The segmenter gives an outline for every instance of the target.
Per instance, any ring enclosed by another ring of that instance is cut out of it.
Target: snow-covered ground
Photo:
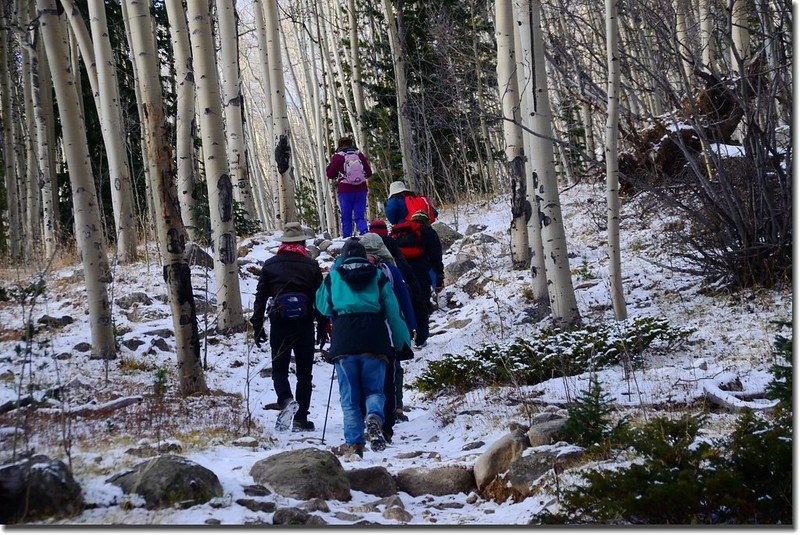
[[[332,367],[320,360],[315,365],[310,419],[318,426],[316,432],[276,434],[273,429],[276,412],[262,407],[276,401],[270,379],[258,373],[270,364],[268,348],[260,350],[247,343],[244,334],[208,336],[206,381],[214,394],[203,398],[177,399],[172,339],[166,338],[170,351],[151,348],[152,330],[172,328],[160,269],[153,253],[147,262],[114,267],[114,298],[141,291],[153,298],[152,304],[113,314],[123,341],[138,337],[146,342],[134,351],[123,347],[117,359],[106,364],[71,348],[90,339],[79,265],[67,265],[46,276],[48,292],[37,301],[31,317],[70,315],[78,321],[63,328],[42,333],[50,342],[33,346],[33,365],[24,367],[14,348],[20,343],[13,333],[31,311],[13,303],[0,303],[0,403],[16,398],[22,372],[24,389],[34,382],[40,390],[75,380],[71,405],[142,394],[145,401],[98,419],[72,420],[72,467],[89,503],[98,504],[65,524],[202,524],[212,517],[225,525],[241,525],[259,519],[269,521],[270,513],[255,513],[234,503],[244,496],[243,485],[254,483],[248,471],[255,462],[280,451],[311,446],[325,448],[342,443],[342,418],[336,385],[327,407]],[[689,343],[679,349],[648,352],[646,366],[627,379],[619,367],[597,373],[603,387],[628,414],[680,413],[688,402],[701,398],[704,381],[728,372],[736,374],[747,391],[759,391],[768,382],[772,340],[776,331],[771,321],[791,319],[791,289],[708,295],[698,278],[676,272],[664,241],[665,229],[681,221],[655,213],[641,197],[624,204],[621,230],[623,279],[629,315],[666,317],[672,326],[697,329]],[[464,238],[445,253],[445,266],[462,253],[471,256],[479,268],[446,287],[431,318],[431,339],[404,368],[406,386],[432,361],[447,353],[457,354],[487,342],[509,341],[535,332],[538,326],[526,319],[528,272],[511,270],[508,227],[509,199],[502,198],[487,202],[441,208],[440,220],[462,233],[469,224],[486,225],[485,233],[499,240],[495,243]],[[483,450],[508,432],[510,423],[528,421],[521,399],[562,406],[588,385],[588,373],[520,389],[480,389],[461,396],[428,400],[412,389],[404,391],[410,421],[397,423],[394,442],[381,454],[367,450],[362,461],[342,461],[345,469],[382,465],[395,475],[402,468],[448,465],[471,466]],[[144,439],[154,442],[159,431],[162,439],[178,440],[182,454],[216,473],[233,504],[222,509],[204,505],[183,509],[123,509],[121,490],[104,480],[143,460],[124,452]],[[578,306],[586,323],[612,322],[604,231],[598,230],[605,218],[604,185],[582,184],[563,192],[562,205]],[[541,494],[519,503],[466,502],[466,495],[441,497],[400,495],[413,525],[523,525],[555,499],[546,484]],[[249,318],[257,281],[254,269],[276,250],[278,233],[264,233],[242,242],[241,296]],[[62,427],[45,413],[30,419],[27,448],[65,460]],[[355,490],[351,502],[330,502],[331,513],[315,513],[331,524],[350,524],[333,516],[336,511],[351,511],[378,498]],[[150,398],[158,367],[169,368],[170,393],[163,414]],[[213,295],[213,273],[195,266],[192,279],[198,295]],[[462,288],[465,281],[479,277],[485,291],[471,299]],[[259,439],[259,447],[234,447],[233,440],[248,435]],[[724,415],[711,418],[708,433],[720,432],[728,421]],[[397,523],[376,513],[358,513],[359,517],[375,523]],[[0,442],[0,462],[11,457],[11,441]],[[297,500],[271,495],[279,507],[297,505]],[[0,415],[0,429],[16,423],[13,414]],[[462,445],[479,440],[487,445],[476,450],[462,451]],[[18,277],[6,268],[3,284],[8,289]],[[318,259],[326,271],[333,258],[324,252]],[[321,441],[326,410],[325,444]],[[246,426],[248,410],[252,415],[252,425]]]

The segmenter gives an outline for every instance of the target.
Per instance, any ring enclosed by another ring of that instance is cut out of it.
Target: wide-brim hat
[[[284,243],[304,242],[308,239],[300,224],[296,222],[289,222],[284,225],[283,234],[279,240]]]
[[[390,184],[389,191],[390,196],[406,191],[411,191],[405,185],[403,181],[395,181]]]

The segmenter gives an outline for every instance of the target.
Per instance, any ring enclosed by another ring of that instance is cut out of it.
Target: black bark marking
[[[222,222],[227,222],[232,220],[233,216],[233,189],[229,174],[223,174],[219,179],[217,183],[219,209],[220,217]]]
[[[185,237],[178,229],[172,228],[167,231],[167,248],[168,252],[175,254],[183,254],[185,250]]]
[[[236,257],[236,246],[235,237],[229,233],[225,233],[220,236],[219,243],[219,257],[221,262],[226,265],[234,264]]]
[[[288,171],[291,157],[291,149],[289,139],[286,135],[281,135],[275,149],[275,159],[279,173],[282,175]]]

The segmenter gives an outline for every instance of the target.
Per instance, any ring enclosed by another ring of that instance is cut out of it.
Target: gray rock
[[[342,511],[337,511],[333,516],[338,519],[349,522],[354,522],[363,518],[355,514],[349,513]]]
[[[204,524],[209,525],[221,525],[221,520],[214,518],[209,518],[204,521]]]
[[[440,221],[436,221],[431,226],[437,233],[441,241],[443,253],[450,248],[457,240],[463,238],[463,235],[453,229],[446,224]]]
[[[550,448],[538,448],[531,453],[514,461],[510,466],[508,471],[497,486],[496,491],[500,488],[508,489],[508,496],[501,495],[492,497],[500,503],[510,496],[517,502],[533,495],[533,488],[536,481],[551,470],[561,471],[579,462],[583,458],[585,451],[581,448],[574,446],[562,449]]]
[[[480,277],[475,277],[465,282],[462,288],[471,298],[486,294],[486,288],[485,290],[486,281],[484,278],[479,276]]]
[[[72,317],[67,315],[57,318],[47,315],[45,315],[37,320],[37,323],[42,324],[49,327],[56,328],[60,328],[72,323],[75,321]]]
[[[275,511],[272,521],[274,525],[305,525],[311,516],[309,513],[299,508],[293,507],[287,507],[283,508],[280,508]]]
[[[154,338],[151,342],[151,347],[154,347],[163,352],[172,352],[170,345],[162,338]]]
[[[232,445],[239,447],[253,448],[258,447],[259,443],[258,439],[250,436],[245,436],[235,439],[232,443]]]
[[[62,462],[43,455],[35,455],[10,464],[0,465],[0,524],[10,524],[20,522],[27,522],[50,517],[60,518],[69,517],[79,514],[85,508],[80,486],[74,479],[67,466]]]
[[[382,497],[386,497],[396,494],[397,490],[396,484],[393,478],[386,468],[382,466],[376,466],[360,469],[349,470],[346,474],[350,484],[351,489]]]
[[[314,498],[331,499],[343,501],[350,501],[350,485],[342,465],[333,453],[315,448],[305,448],[298,450],[283,452],[256,462],[249,472],[255,482],[263,485],[281,495],[299,500],[308,500]]]
[[[480,244],[485,244],[498,243],[497,239],[487,234],[481,233],[476,233],[468,238],[470,242]]]
[[[482,232],[486,230],[487,226],[483,224],[469,224],[465,230],[464,235],[466,236],[470,236],[477,233]]]
[[[236,500],[236,503],[254,512],[263,512],[270,513],[276,511],[276,504],[272,502],[261,501],[250,498],[241,498]]]
[[[133,351],[135,351],[139,347],[145,343],[145,342],[137,338],[131,338],[133,339],[123,340],[120,344]]]
[[[323,252],[328,250],[332,243],[330,239],[323,239],[316,243],[316,245],[319,250],[319,251],[323,251]]]
[[[518,431],[506,435],[489,447],[476,461],[473,468],[475,476],[475,480],[478,490],[482,491],[484,487],[492,481],[497,475],[506,471],[512,462],[521,456],[523,451],[530,446],[529,440],[525,433]]]
[[[462,448],[462,451],[467,451],[477,449],[485,445],[485,442],[481,441],[476,441],[465,444]]]
[[[415,468],[402,469],[396,476],[397,486],[399,490],[406,492],[412,496],[418,496],[428,494],[440,496],[444,495],[455,494],[462,492],[466,493],[475,488],[475,481],[472,469],[456,466],[437,467],[427,471],[422,471]]]
[[[116,304],[121,308],[126,310],[130,308],[135,304],[141,304],[148,305],[152,304],[152,299],[146,293],[142,292],[133,292],[133,293],[120,297],[115,300]]]
[[[531,446],[538,446],[551,444],[561,439],[567,419],[554,414],[552,419],[533,425],[527,433]]]
[[[184,257],[190,266],[201,266],[210,269],[214,268],[213,258],[207,253],[195,242],[187,242],[184,253]]]
[[[262,485],[254,484],[256,485],[247,485],[243,487],[243,490],[246,496],[266,496],[271,494],[271,491]]]
[[[405,508],[404,504],[401,498],[397,495],[389,496],[370,504],[369,505],[377,507],[378,506],[383,506],[386,508],[394,506],[398,506],[402,508]]]
[[[444,268],[444,272],[447,284],[451,284],[469,271],[477,267],[476,262],[469,258],[459,259],[446,265]]]
[[[328,513],[326,512],[330,512],[330,508],[325,500],[318,498],[314,498],[307,501],[301,506],[306,510],[310,512],[318,511]]]
[[[413,515],[404,509],[396,506],[392,506],[384,510],[382,516],[387,519],[394,520],[406,523],[413,519]]]
[[[122,488],[124,492],[131,494],[140,494],[145,500],[146,508],[153,509],[172,506],[173,504],[186,502],[195,504],[206,503],[214,497],[222,496],[223,490],[218,478],[213,472],[190,460],[176,455],[164,455],[136,465],[131,471],[113,476],[106,481]]]
[[[171,329],[167,328],[160,329],[156,329],[148,331],[143,333],[144,335],[149,336],[164,338],[170,338],[174,337],[174,333]]]
[[[92,348],[91,343],[85,342],[79,342],[79,343],[74,346],[73,345],[73,350],[82,353],[88,352],[92,350]]]

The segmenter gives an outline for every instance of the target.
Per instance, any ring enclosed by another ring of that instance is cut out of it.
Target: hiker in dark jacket
[[[365,247],[356,239],[346,240],[341,254],[342,262],[331,270],[316,295],[316,304],[319,311],[332,319],[333,325],[329,355],[334,361],[339,384],[340,401],[342,406],[345,443],[331,450],[338,455],[363,455],[365,440],[364,428],[373,451],[383,451],[386,443],[381,429],[384,419],[384,382],[387,364],[391,355],[411,343],[408,329],[401,316],[399,306],[389,281],[382,271],[368,261]],[[366,419],[360,407],[362,398],[366,406]]]
[[[410,292],[401,272],[395,264],[395,260],[392,256],[379,235],[371,232],[359,238],[368,255],[368,259],[375,265],[381,268],[385,275],[389,278],[398,301],[403,319],[407,326],[412,339],[417,326]],[[385,418],[382,428],[388,443],[392,441],[394,425],[397,419],[407,421],[402,412],[402,371],[401,361],[411,359],[414,355],[409,346],[404,346],[403,352],[394,354],[391,362],[387,369],[384,385],[384,392],[386,396],[384,411]],[[397,404],[400,400],[399,411]],[[399,385],[397,378],[399,374]]]
[[[341,214],[342,235],[346,238],[353,236],[353,223],[355,223],[358,233],[362,235],[367,233],[368,227],[365,217],[368,191],[367,179],[373,174],[368,160],[364,154],[358,150],[350,136],[345,136],[339,139],[337,150],[332,156],[326,170],[326,177],[331,180],[336,180],[338,197]]]
[[[323,280],[321,269],[316,261],[309,257],[305,245],[306,237],[299,223],[291,222],[285,224],[280,246],[276,254],[264,262],[257,287],[253,314],[250,320],[254,330],[255,341],[259,348],[267,338],[264,328],[265,318],[270,320],[269,338],[272,357],[272,380],[281,410],[275,429],[281,431],[288,429],[290,424],[297,431],[314,431],[314,423],[308,420],[312,386],[312,371],[315,339],[314,319],[317,323],[317,341],[321,346],[327,340],[328,318],[317,311],[315,304],[315,295]],[[289,382],[288,374],[292,351],[295,358],[297,380],[295,401]]]

